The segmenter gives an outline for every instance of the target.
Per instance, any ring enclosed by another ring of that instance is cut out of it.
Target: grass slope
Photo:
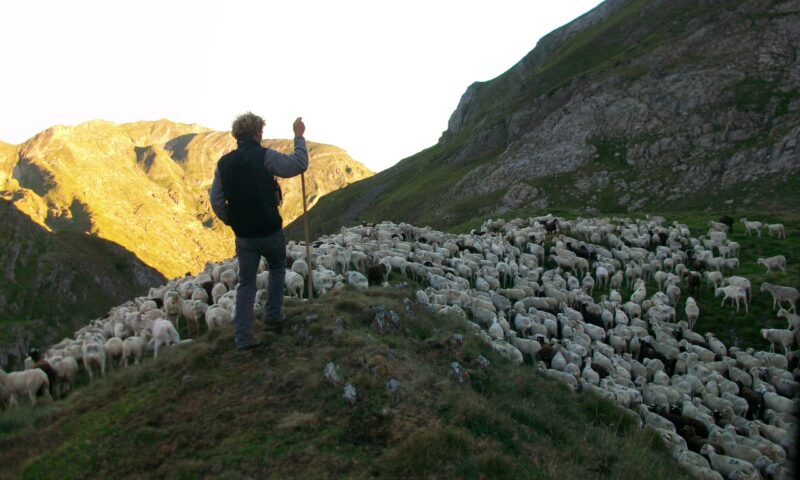
[[[681,478],[681,474],[653,433],[638,430],[615,406],[587,395],[578,395],[537,375],[530,364],[514,368],[466,333],[464,323],[454,318],[435,318],[402,299],[413,291],[387,287],[362,293],[346,289],[311,305],[290,301],[287,306],[288,329],[281,335],[268,334],[266,349],[245,353],[235,351],[230,330],[217,331],[189,345],[169,349],[158,361],[116,372],[91,387],[82,387],[67,399],[34,409],[26,408],[0,414],[0,478],[8,478],[342,478]],[[324,380],[323,372],[329,361],[336,364],[343,381],[356,387],[359,399],[351,406],[342,396],[343,389]],[[372,327],[378,313],[392,319],[393,331],[382,333]],[[456,361],[469,373],[463,385],[447,374]],[[386,385],[391,378],[400,381],[398,391],[390,393]],[[481,354],[492,363],[487,367],[479,366]],[[453,335],[461,334],[467,340],[460,344]]]

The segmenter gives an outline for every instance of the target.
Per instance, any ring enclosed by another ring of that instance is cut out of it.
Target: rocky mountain
[[[58,232],[71,231],[88,233],[117,243],[166,276],[170,277],[201,270],[205,262],[233,257],[233,236],[229,229],[216,219],[209,206],[208,193],[217,161],[221,155],[235,147],[235,141],[228,132],[216,132],[200,126],[161,120],[117,125],[104,121],[93,121],[75,126],[58,126],[47,129],[19,146],[0,144],[0,197],[8,201],[47,231]],[[306,176],[309,207],[326,193],[371,175],[370,171],[338,148],[328,145],[309,143],[311,164]],[[302,197],[299,177],[280,181],[286,197],[281,212],[287,224],[302,213]],[[292,148],[292,141],[270,140],[264,144],[285,152]]]
[[[71,231],[49,232],[17,209],[11,202],[0,199],[0,245],[0,274],[3,286],[0,290],[0,368],[22,357],[31,345],[48,345],[71,333],[91,320],[105,315],[109,308],[136,296],[146,294],[150,286],[165,283],[165,277],[141,261],[131,252],[111,242],[81,232]]]
[[[327,197],[311,213],[311,223],[317,234],[359,221],[396,220],[450,229],[484,216],[524,214],[552,208],[591,213],[736,208],[789,210],[800,201],[800,70],[800,2],[764,0],[607,0],[592,11],[545,36],[522,61],[494,80],[472,84],[463,95],[438,143],[373,177]],[[292,226],[295,237],[300,226]]]

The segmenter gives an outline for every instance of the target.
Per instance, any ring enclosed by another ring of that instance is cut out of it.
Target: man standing
[[[256,291],[256,274],[262,255],[266,258],[269,271],[269,279],[267,291],[267,304],[263,319],[267,330],[280,331],[282,320],[282,310],[286,260],[286,244],[278,208],[281,202],[281,192],[274,176],[289,178],[302,173],[308,168],[308,156],[304,136],[305,126],[300,116],[293,123],[295,149],[293,155],[286,155],[261,146],[264,122],[261,117],[249,112],[235,118],[232,127],[232,135],[237,139],[237,149],[223,156],[219,160],[210,192],[210,200],[213,211],[224,223],[232,228],[236,236],[235,244],[239,268],[234,320],[236,346],[241,350],[249,350],[260,345],[253,335],[253,308]]]

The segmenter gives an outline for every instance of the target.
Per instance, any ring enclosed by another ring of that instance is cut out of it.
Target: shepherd
[[[282,314],[284,284],[286,264],[286,244],[281,216],[278,210],[282,200],[280,188],[275,177],[289,178],[302,174],[308,167],[308,155],[304,136],[305,126],[300,116],[293,122],[294,142],[294,154],[288,155],[261,146],[265,120],[250,112],[237,116],[232,125],[232,134],[237,142],[237,149],[222,156],[218,162],[209,195],[212,209],[221,221],[232,228],[236,236],[235,245],[239,267],[234,320],[236,347],[240,350],[250,350],[262,344],[253,336],[253,308],[256,291],[256,275],[262,256],[266,258],[269,274],[267,293],[267,303],[262,319],[267,331],[280,332],[284,318]]]

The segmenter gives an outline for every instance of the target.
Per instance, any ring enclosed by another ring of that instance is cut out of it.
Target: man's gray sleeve
[[[227,225],[228,223],[228,209],[227,200],[225,199],[219,170],[217,167],[209,194],[210,203],[213,211],[221,221]]]
[[[265,167],[272,175],[285,178],[293,177],[307,170],[308,164],[308,154],[304,137],[295,137],[294,142],[295,152],[290,155],[280,153],[268,148],[264,162]]]

